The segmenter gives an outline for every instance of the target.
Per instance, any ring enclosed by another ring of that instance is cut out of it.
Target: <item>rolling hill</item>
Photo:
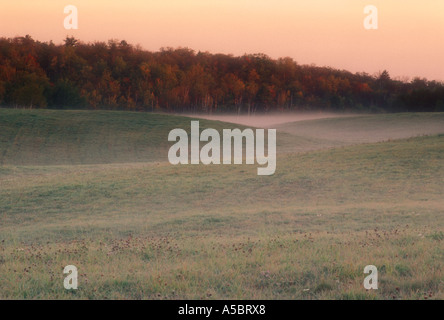
[[[442,299],[444,292],[443,256],[444,226],[444,135],[419,136],[412,124],[422,123],[421,128],[438,128],[443,115],[383,115],[342,119],[313,120],[283,125],[276,173],[272,176],[256,176],[256,166],[241,165],[225,166],[172,166],[164,158],[169,144],[166,138],[170,128],[188,126],[190,118],[175,116],[120,112],[0,110],[2,164],[0,168],[0,298],[147,299],[217,298],[248,299],[374,299]],[[390,132],[388,127],[405,132],[412,126],[411,138],[381,142],[363,141],[355,134]],[[63,288],[62,267],[74,263],[81,271],[79,290],[70,293]],[[376,265],[380,273],[379,291],[367,291],[362,287],[363,269],[368,264]],[[218,129],[238,125],[203,120],[202,125]],[[315,150],[309,151],[310,141],[319,143]],[[296,146],[300,146],[299,152],[290,152]]]

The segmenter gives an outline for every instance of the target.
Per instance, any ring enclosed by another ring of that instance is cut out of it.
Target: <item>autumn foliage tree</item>
[[[157,52],[150,52],[126,42],[113,39],[107,42],[84,43],[72,37],[67,37],[61,45],[36,41],[29,36],[12,38],[0,38],[0,102],[1,106],[36,108],[75,108],[181,112],[231,112],[251,114],[257,112],[291,110],[366,111],[444,111],[444,83],[417,78],[409,82],[392,79],[387,71],[372,75],[309,65],[300,65],[290,58],[273,59],[263,54],[248,54],[238,57],[222,54],[211,54],[207,52],[196,52],[187,48],[163,48]]]

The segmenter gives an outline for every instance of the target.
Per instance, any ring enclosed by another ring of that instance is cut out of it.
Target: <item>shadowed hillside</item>
[[[168,149],[173,143],[168,141],[168,133],[175,128],[183,128],[189,131],[190,123],[193,118],[147,113],[108,111],[64,111],[0,109],[0,164],[29,165],[76,164],[167,161]],[[227,123],[198,119],[202,130],[208,127],[220,130],[224,128],[242,128],[242,126]]]
[[[173,143],[167,141],[168,133],[175,128],[183,128],[189,131],[190,121],[199,119],[200,129],[213,128],[220,132],[225,128],[246,128],[242,125],[218,121],[216,116],[211,120],[188,117],[146,113],[111,111],[67,111],[0,109],[0,164],[19,165],[89,164],[136,162],[167,162],[168,149]],[[360,116],[301,121],[279,124],[272,127],[277,129],[277,153],[301,152],[360,143],[367,143],[440,133],[444,133],[444,113],[410,113],[367,116]],[[268,127],[263,115],[257,123]],[[245,118],[254,123],[254,116]]]

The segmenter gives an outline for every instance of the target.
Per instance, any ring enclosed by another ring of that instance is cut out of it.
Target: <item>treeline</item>
[[[417,78],[409,82],[391,79],[387,70],[375,75],[356,73],[324,67],[300,65],[290,58],[272,59],[262,54],[252,54],[236,57],[231,55],[196,52],[186,48],[162,49],[158,52],[150,52],[122,41],[112,40],[108,42],[83,43],[72,37],[67,37],[62,45],[36,41],[29,36],[12,38],[0,38],[0,105],[12,107],[112,109],[181,112],[239,112],[244,113],[285,110],[372,111],[444,111],[444,83]]]

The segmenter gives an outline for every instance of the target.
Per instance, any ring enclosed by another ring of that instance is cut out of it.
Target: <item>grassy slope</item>
[[[328,147],[334,147],[364,143],[370,143],[400,139],[416,136],[442,134],[444,133],[444,113],[400,113],[402,114],[369,115],[338,118],[332,118],[285,123],[276,127],[282,135],[287,134],[292,137],[288,143],[283,143],[287,152],[316,150]],[[299,138],[299,143],[292,143],[291,139]],[[285,137],[282,142],[285,142]]]
[[[256,166],[171,166],[166,163],[147,163],[52,166],[0,166],[0,298],[107,298],[405,298],[444,298],[443,250],[444,135],[303,153],[279,155],[276,175],[269,177],[257,177]],[[74,263],[80,270],[80,289],[73,294],[63,289],[61,267]],[[363,269],[366,264],[375,264],[380,271],[380,290],[367,293],[362,287]],[[209,123],[213,127],[223,124]]]
[[[7,165],[32,165],[93,164],[135,162],[146,162],[167,161],[167,153],[171,143],[167,141],[169,131],[175,128],[189,128],[192,119],[178,116],[132,112],[104,111],[65,111],[0,109],[0,164]],[[243,127],[221,122],[196,119],[200,121],[201,130],[207,127],[218,129]]]

